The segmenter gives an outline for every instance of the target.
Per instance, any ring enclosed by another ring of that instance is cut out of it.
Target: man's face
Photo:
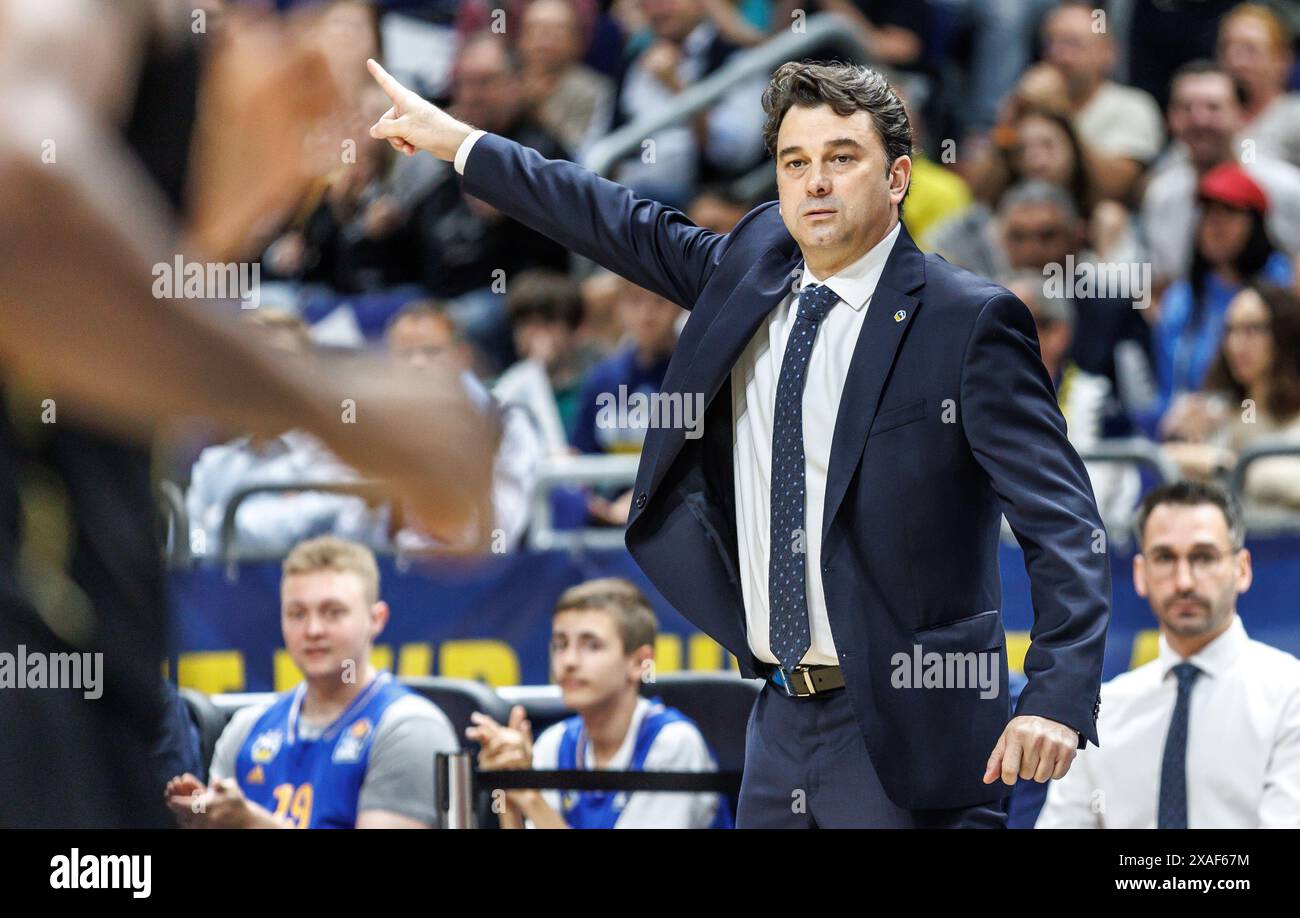
[[[1242,114],[1232,83],[1226,75],[1214,73],[1184,75],[1177,79],[1172,86],[1169,113],[1170,130],[1174,137],[1186,145],[1194,165],[1202,170],[1232,157],[1233,136],[1240,127]]]
[[[844,266],[871,248],[891,230],[910,178],[910,157],[903,156],[887,167],[885,150],[869,113],[860,110],[847,117],[837,114],[827,103],[812,107],[793,105],[784,116],[778,133],[776,166],[781,215],[786,226],[808,260]]]
[[[495,41],[479,39],[467,45],[460,54],[453,76],[454,108],[458,116],[488,131],[497,131],[506,128],[514,118],[519,105],[517,87],[502,48]]]
[[[521,57],[531,65],[549,69],[567,66],[581,55],[579,26],[574,10],[566,0],[535,0],[525,8],[518,46]]]
[[[1235,609],[1236,596],[1249,590],[1252,577],[1250,558],[1248,550],[1234,551],[1226,518],[1217,506],[1208,503],[1196,505],[1161,504],[1152,511],[1141,534],[1142,551],[1134,560],[1134,582],[1138,594],[1147,599],[1162,628],[1180,637],[1194,637],[1216,633],[1225,626]]]
[[[594,609],[563,611],[554,616],[551,641],[552,671],[554,680],[561,688],[564,703],[568,708],[579,711],[608,704],[631,685],[639,684],[645,661],[652,658],[651,647],[641,647],[630,654],[626,653],[612,613]]]
[[[348,674],[359,675],[369,658],[373,641],[386,624],[388,613],[387,605],[379,601],[372,605],[367,602],[361,578],[353,572],[320,570],[284,577],[281,588],[282,632],[286,650],[307,679],[342,679]]]
[[[1097,80],[1105,79],[1109,74],[1113,63],[1111,45],[1105,33],[1094,31],[1092,14],[1088,9],[1069,7],[1054,12],[1046,21],[1043,32],[1045,60],[1061,72],[1071,90],[1087,87]]]
[[[411,366],[421,369],[443,365],[449,365],[463,370],[463,353],[448,322],[439,316],[405,316],[394,324],[388,335],[388,345],[391,354]]]
[[[1078,243],[1078,229],[1073,220],[1055,204],[1048,202],[1018,204],[1001,216],[1003,242],[1008,262],[1013,269],[1030,269],[1039,271],[1049,264],[1064,264],[1067,255],[1076,250]]]
[[[639,350],[651,352],[671,352],[676,339],[676,323],[683,311],[676,304],[627,281],[619,302],[620,316],[625,333],[632,339]]]

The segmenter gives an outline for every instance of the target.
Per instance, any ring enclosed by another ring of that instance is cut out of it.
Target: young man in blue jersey
[[[551,647],[553,679],[559,684],[565,704],[578,714],[545,730],[534,744],[523,707],[515,706],[508,725],[500,725],[484,714],[477,713],[466,735],[483,746],[478,761],[482,769],[599,769],[659,771],[716,771],[715,759],[696,725],[677,710],[640,696],[639,689],[652,664],[657,623],[648,601],[633,584],[618,578],[603,578],[578,585],[563,593],[554,612]],[[731,828],[730,814],[724,799],[713,793],[509,791],[500,817],[502,828],[519,828],[526,824],[540,828]]]
[[[377,671],[370,661],[373,642],[387,624],[389,609],[379,598],[379,576],[375,558],[367,547],[333,537],[322,537],[299,543],[284,560],[281,593],[281,622],[286,651],[304,675],[303,682],[268,704],[238,710],[218,741],[211,766],[211,785],[206,787],[190,774],[173,779],[164,791],[169,805],[185,827],[268,828],[427,828],[436,824],[432,763],[436,753],[457,751],[458,743],[450,722],[435,705],[397,684],[390,673]]]

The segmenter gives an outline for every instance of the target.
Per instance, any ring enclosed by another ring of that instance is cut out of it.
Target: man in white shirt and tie
[[[1136,591],[1149,601],[1161,628],[1157,658],[1104,684],[1101,691],[1104,716],[1098,723],[1100,745],[1081,751],[1068,775],[1052,783],[1036,828],[1300,828],[1300,659],[1249,638],[1236,610],[1237,597],[1249,589],[1252,579],[1251,560],[1236,499],[1216,485],[1183,482],[1154,489],[1144,500],[1136,518],[1140,552],[1133,561]]]

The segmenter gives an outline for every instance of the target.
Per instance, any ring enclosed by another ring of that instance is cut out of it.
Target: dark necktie
[[[810,284],[799,293],[797,316],[783,354],[774,407],[770,490],[769,599],[769,638],[772,652],[787,671],[799,664],[811,644],[805,581],[806,536],[805,529],[805,456],[802,425],[802,398],[807,367],[819,325],[839,297],[825,285]]]
[[[1186,753],[1187,749],[1190,694],[1195,680],[1201,672],[1192,663],[1185,662],[1172,667],[1178,681],[1177,698],[1164,747],[1158,806],[1158,828],[1187,829]]]

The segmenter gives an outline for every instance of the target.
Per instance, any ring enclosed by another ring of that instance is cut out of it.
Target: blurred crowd
[[[483,0],[341,0],[327,4],[316,26],[333,77],[358,120],[372,120],[388,106],[363,66],[369,56],[459,118],[555,157],[591,165],[638,193],[682,209],[697,224],[725,234],[755,205],[775,198],[775,175],[761,143],[763,75],[740,80],[695,115],[652,131],[620,131],[674,110],[678,97],[741,55],[825,12],[834,12],[906,99],[918,142],[903,222],[920,247],[1013,289],[1035,315],[1042,357],[1077,448],[1086,455],[1117,439],[1148,441],[1187,479],[1228,477],[1244,450],[1280,441],[1298,449],[1251,462],[1243,484],[1248,506],[1300,513],[1300,75],[1294,56],[1300,8],[1290,3],[1162,0],[980,2],[961,0],[520,0],[495,6]],[[358,131],[359,139],[301,201],[256,228],[263,294],[254,324],[300,358],[316,348],[384,350],[411,365],[452,365],[501,424],[491,524],[497,551],[516,546],[527,532],[540,470],[571,455],[637,453],[645,429],[598,411],[601,394],[657,392],[686,314],[680,307],[573,257],[562,247],[463,192],[452,166],[425,155],[403,157]],[[187,487],[192,549],[204,554],[217,546],[230,495],[249,486],[355,482],[358,477],[305,432],[180,447],[173,475]],[[344,494],[270,492],[244,501],[230,522],[242,545],[280,552],[300,539],[331,532],[376,545],[449,546],[464,534],[431,532],[399,508]],[[627,520],[627,490],[572,487],[550,493],[551,516],[558,527],[616,526]],[[1129,518],[1146,484],[1134,465],[1090,461],[1094,489],[1107,519]],[[169,49],[165,66],[203,57],[203,41]],[[210,29],[237,3],[206,2]],[[837,55],[812,47],[803,56],[826,59]]]

